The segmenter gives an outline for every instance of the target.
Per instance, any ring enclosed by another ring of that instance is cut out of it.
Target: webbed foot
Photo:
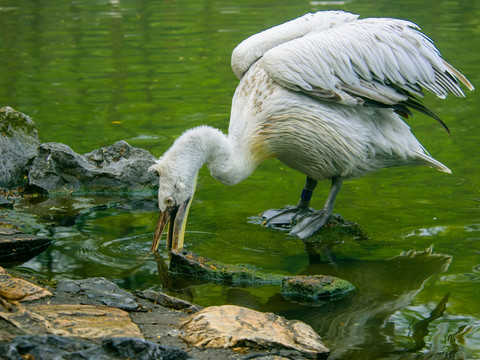
[[[312,210],[304,207],[294,206],[289,205],[284,207],[280,209],[269,209],[263,212],[260,216],[263,220],[263,226],[277,229],[282,230],[288,230],[292,228],[292,226],[304,216],[312,212]]]
[[[323,209],[319,211],[312,211],[299,219],[289,234],[303,239],[307,238],[311,236],[325,225],[325,224],[331,217],[332,213]]]

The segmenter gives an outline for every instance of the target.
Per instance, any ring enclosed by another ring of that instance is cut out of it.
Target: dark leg
[[[330,191],[325,204],[322,210],[315,212],[311,212],[307,214],[300,218],[300,219],[290,233],[292,235],[297,236],[303,239],[308,237],[312,235],[322,227],[328,220],[331,216],[333,212],[334,203],[337,196],[341,188],[343,180],[339,177],[332,178],[332,185]]]
[[[303,190],[299,201],[297,207],[301,208],[305,208],[308,209],[309,207],[310,200],[313,194],[313,192],[317,184],[317,181],[312,179],[307,176],[305,185]]]
[[[310,200],[317,183],[318,182],[308,177],[307,176],[306,182],[297,206],[289,206],[279,209],[271,209],[267,210],[260,215],[264,220],[264,225],[266,226],[279,228],[291,226],[296,220],[312,211],[309,208]]]

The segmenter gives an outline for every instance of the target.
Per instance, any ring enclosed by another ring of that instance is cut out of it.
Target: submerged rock
[[[158,184],[158,174],[147,170],[155,161],[155,157],[145,150],[133,147],[124,141],[120,141],[110,146],[93,151],[84,155],[77,154],[69,146],[59,143],[44,143],[40,145],[28,176],[29,184],[37,187],[49,193],[70,192],[117,192],[152,191]]]
[[[313,275],[311,276],[303,276],[285,277],[282,282],[282,295],[287,299],[297,301],[301,301],[314,302],[320,300],[328,300],[334,298],[336,299],[344,296],[355,289],[351,283],[345,280],[333,276],[319,275]]]
[[[69,359],[82,359],[115,360],[119,359],[144,360],[158,359],[169,360],[182,360],[190,358],[184,351],[174,348],[163,346],[141,339],[128,337],[111,339],[107,339],[98,344],[92,343],[76,338],[71,338],[54,335],[46,335],[38,336],[24,335],[16,338],[8,342],[0,344],[0,353],[3,359],[9,360],[26,359],[46,360]]]
[[[40,143],[34,122],[28,116],[9,107],[4,107],[0,109],[0,187],[8,188],[21,185],[26,183],[27,165],[36,155],[37,148]]]
[[[190,344],[198,347],[213,348],[230,348],[238,351],[251,349],[266,350],[277,349],[298,352],[304,358],[323,359],[328,357],[329,351],[322,342],[320,336],[308,325],[299,321],[291,321],[272,313],[263,313],[242,307],[230,305],[210,307],[190,316],[181,326],[183,339]]]

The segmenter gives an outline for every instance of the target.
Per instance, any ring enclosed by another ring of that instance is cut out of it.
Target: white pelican
[[[166,225],[170,222],[167,241],[167,249],[182,248],[187,215],[194,193],[199,169],[206,163],[213,177],[227,185],[234,185],[247,178],[263,160],[274,157],[307,176],[306,184],[297,206],[279,210],[267,210],[264,214],[268,222],[298,220],[291,233],[301,238],[308,237],[321,228],[332,214],[335,199],[344,180],[386,167],[409,165],[426,165],[447,173],[452,173],[447,167],[429,155],[401,118],[411,116],[411,108],[433,117],[449,130],[439,117],[422,105],[417,99],[425,88],[442,99],[449,93],[464,98],[458,80],[471,90],[475,89],[462,74],[444,60],[429,38],[423,34],[415,24],[404,20],[385,18],[358,19],[358,15],[340,11],[324,11],[305,15],[247,38],[234,49],[231,61],[233,71],[240,81],[233,98],[228,135],[212,127],[202,126],[185,131],[150,169],[158,171],[160,177],[158,197],[160,215],[153,240],[151,252],[156,250]],[[331,179],[332,186],[324,207],[319,211],[308,211],[311,195],[318,180]]]

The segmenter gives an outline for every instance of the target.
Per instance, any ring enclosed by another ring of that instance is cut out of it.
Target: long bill
[[[167,251],[182,249],[183,248],[184,238],[188,214],[192,198],[190,198],[178,206],[168,208],[164,211],[160,213],[150,251],[152,254],[157,250],[162,236],[168,223],[169,227],[167,237]]]

